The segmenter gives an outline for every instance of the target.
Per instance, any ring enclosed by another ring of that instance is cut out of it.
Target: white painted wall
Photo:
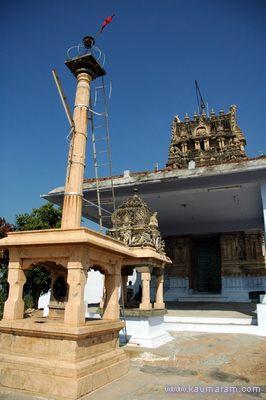
[[[261,191],[262,207],[263,211],[264,225],[264,231],[266,236],[266,182],[264,183],[262,183],[260,189],[261,187]]]
[[[49,312],[48,303],[49,305],[50,297],[50,290],[49,292],[41,296],[40,297],[38,303],[38,308],[44,310],[43,312],[43,316],[48,316]]]
[[[185,278],[170,277],[165,279],[164,290],[164,300],[167,301],[177,301],[178,298],[189,294],[190,290],[189,289],[189,280],[187,277]]]
[[[88,272],[88,276],[87,281],[84,292],[84,301],[86,301],[88,305],[89,304],[94,303],[98,303],[101,301],[103,293],[103,274],[102,274],[98,271],[97,271],[92,270]]]
[[[256,277],[246,276],[242,276],[226,276],[222,277],[222,288],[221,295],[222,301],[233,302],[245,302],[249,301],[249,291],[266,291],[266,277]],[[165,301],[178,301],[178,299],[185,296],[189,296],[193,297],[193,294],[189,288],[189,282],[188,278],[181,278],[171,277],[165,279],[164,295]]]

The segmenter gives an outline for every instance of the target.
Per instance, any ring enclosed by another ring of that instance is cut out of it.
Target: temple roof
[[[253,159],[232,160],[222,164],[200,167],[192,169],[181,169],[168,167],[160,170],[136,172],[126,171],[121,175],[112,177],[114,186],[117,206],[133,194],[133,190],[137,187],[141,196],[152,210],[158,211],[160,229],[163,235],[168,234],[168,223],[173,224],[182,234],[191,228],[187,214],[189,210],[199,216],[201,215],[193,226],[205,231],[204,223],[208,224],[205,229],[211,229],[210,220],[216,214],[215,232],[227,230],[222,221],[228,221],[233,219],[239,221],[244,225],[244,220],[250,221],[258,219],[261,212],[261,203],[259,191],[260,184],[265,181],[266,171],[266,156],[261,156]],[[83,194],[85,199],[92,202],[96,202],[96,179],[84,179]],[[62,207],[63,200],[64,186],[54,189],[42,197]],[[110,197],[111,183],[110,176],[99,180],[99,187],[103,190],[102,195],[103,202],[107,202]],[[97,207],[83,205],[83,216],[98,223]],[[179,205],[187,203],[187,198],[182,198],[190,195],[190,199],[198,202],[191,207],[184,207]],[[237,207],[232,196],[236,195],[239,197],[241,207]],[[105,219],[105,227],[111,228],[110,219]],[[226,193],[232,193],[231,198],[225,198]],[[206,215],[203,209],[206,205],[206,195],[208,200],[207,202]],[[112,212],[111,206],[105,205]],[[233,193],[235,186],[237,193]],[[256,227],[261,226],[259,221]],[[215,194],[220,196],[212,198]],[[179,203],[178,207],[174,206]]]

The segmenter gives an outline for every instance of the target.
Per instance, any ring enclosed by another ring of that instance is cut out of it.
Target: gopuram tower
[[[201,116],[195,113],[193,119],[190,119],[188,115],[185,116],[184,121],[180,121],[179,117],[175,115],[172,125],[172,130],[171,141],[169,149],[169,156],[167,166],[175,168],[188,168],[191,161],[195,167],[200,167],[246,159],[245,149],[246,141],[244,136],[236,121],[236,106],[231,106],[230,111],[226,114],[221,110],[218,116],[212,111],[209,117],[203,112]]]

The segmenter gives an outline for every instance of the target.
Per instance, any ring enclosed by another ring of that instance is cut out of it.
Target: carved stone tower
[[[107,231],[108,235],[116,238],[131,247],[150,247],[155,249],[159,253],[164,254],[164,241],[162,240],[160,232],[158,228],[157,212],[152,213],[145,202],[136,194],[135,195],[127,199],[121,206],[116,209],[112,215],[112,219],[113,227]]]
[[[188,168],[191,161],[195,167],[209,166],[208,165],[224,163],[231,160],[240,160],[246,158],[245,148],[246,142],[245,138],[241,130],[236,123],[236,106],[231,106],[230,111],[226,114],[221,110],[218,116],[212,111],[208,117],[204,113],[200,116],[195,113],[192,121],[187,114],[183,122],[175,115],[172,125],[172,134],[167,165],[176,168]]]

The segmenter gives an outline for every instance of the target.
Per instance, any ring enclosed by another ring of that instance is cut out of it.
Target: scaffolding
[[[98,216],[98,222],[102,233],[105,225],[104,220],[106,219],[110,219],[116,207],[112,168],[108,114],[108,98],[111,98],[112,87],[110,82],[109,87],[109,93],[107,99],[106,87],[104,79],[102,76],[102,81],[100,86],[95,86],[92,91],[93,96],[91,96],[90,105],[88,112],[89,125],[88,129],[92,145],[94,171],[96,190],[96,199],[93,201],[88,200],[83,197],[83,202],[85,207],[92,207],[97,208]],[[70,143],[69,152],[69,157],[71,156],[73,139],[75,132],[75,128],[69,106],[60,81],[56,71],[53,68],[52,74],[70,126],[70,132],[66,139]],[[102,178],[108,179],[110,182],[110,188],[101,188],[101,182]],[[103,193],[105,193],[105,199],[102,198]],[[99,107],[101,111],[97,111]]]
[[[96,200],[87,204],[88,207],[93,206],[91,203],[96,204],[98,213],[98,219],[100,227],[100,231],[103,231],[106,219],[110,219],[116,207],[115,196],[112,167],[110,143],[110,136],[108,116],[108,100],[111,96],[112,89],[111,82],[107,87],[105,83],[104,77],[102,77],[101,85],[93,88],[90,105],[88,116],[90,122],[89,127],[89,132],[92,144],[93,162],[95,178],[96,192]],[[102,188],[101,181],[104,178],[111,182],[109,187]],[[107,88],[109,88],[109,93],[107,96]]]

